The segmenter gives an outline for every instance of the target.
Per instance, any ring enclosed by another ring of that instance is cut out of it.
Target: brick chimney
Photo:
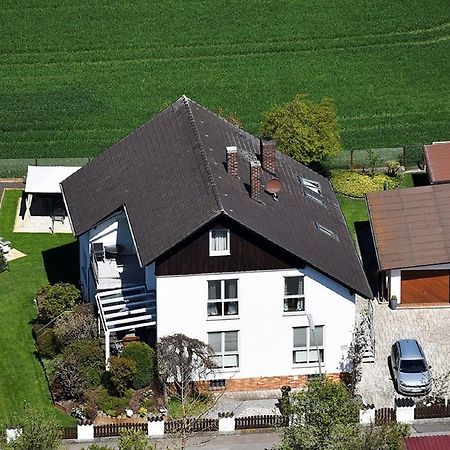
[[[251,198],[257,201],[260,201],[261,187],[261,165],[259,161],[250,161],[250,194]]]
[[[226,156],[226,168],[228,173],[234,176],[237,176],[238,172],[238,157],[237,148],[234,146],[229,146],[225,148],[227,153]]]
[[[266,140],[260,139],[260,153],[262,164],[262,168],[266,171],[275,174],[276,170],[276,145],[275,141],[271,140]]]

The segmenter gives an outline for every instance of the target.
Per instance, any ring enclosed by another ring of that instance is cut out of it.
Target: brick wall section
[[[276,146],[275,141],[269,140],[260,140],[260,151],[262,164],[262,168],[266,171],[275,174],[276,172]]]
[[[250,192],[251,198],[257,201],[260,201],[261,187],[261,165],[259,161],[251,161],[250,164]]]
[[[226,153],[227,168],[227,172],[233,176],[237,176],[238,172],[238,157],[237,148],[235,147],[228,147],[226,148],[227,154]]]

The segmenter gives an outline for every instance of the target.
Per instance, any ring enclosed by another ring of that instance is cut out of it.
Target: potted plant
[[[396,295],[392,295],[389,301],[389,306],[392,310],[396,310],[397,306],[397,299]]]

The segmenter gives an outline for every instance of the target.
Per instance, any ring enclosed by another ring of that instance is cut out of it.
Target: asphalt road
[[[188,450],[200,449],[205,450],[260,450],[271,449],[275,444],[279,443],[279,435],[273,432],[259,433],[252,432],[237,434],[216,436],[212,435],[201,437],[193,437],[189,439],[187,449]],[[156,441],[158,450],[173,450],[181,448],[179,440],[167,438]],[[88,447],[90,443],[66,443],[64,448],[68,450],[81,450]],[[117,441],[116,439],[95,440],[96,445],[107,445],[112,448],[117,449],[116,445]],[[155,441],[150,442],[155,443]]]

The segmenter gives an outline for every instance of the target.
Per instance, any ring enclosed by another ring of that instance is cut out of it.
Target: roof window
[[[336,234],[332,231],[328,229],[320,224],[316,222],[315,221],[316,228],[320,231],[328,236],[338,240],[338,238]]]
[[[305,196],[310,199],[314,201],[319,204],[323,205],[324,204],[322,198],[320,196],[316,196],[309,192],[305,191]]]
[[[299,176],[300,181],[303,186],[316,194],[320,196],[322,196],[322,192],[321,188],[320,183],[319,183],[315,181],[300,177]]]

